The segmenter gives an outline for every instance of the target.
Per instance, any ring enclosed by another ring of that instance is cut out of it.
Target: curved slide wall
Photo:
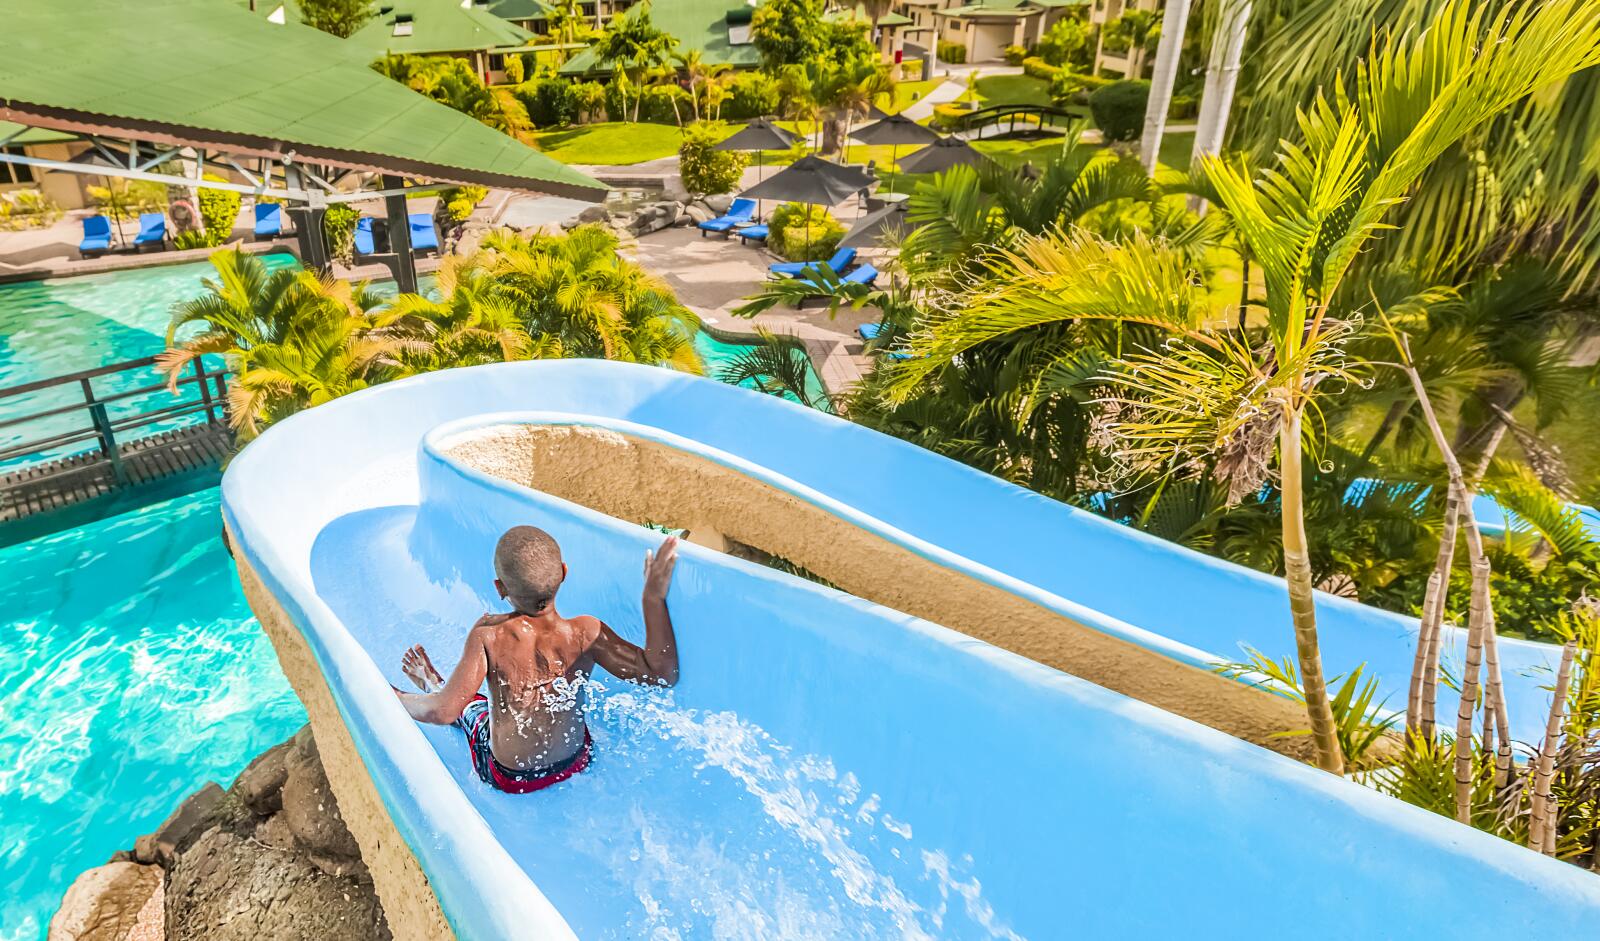
[[[1593,877],[930,623],[700,547],[687,548],[670,598],[683,649],[684,681],[668,695],[615,684],[593,694],[597,765],[571,783],[529,798],[494,794],[471,777],[458,732],[414,725],[388,692],[402,647],[420,639],[449,664],[471,619],[489,608],[489,547],[507,524],[531,520],[558,535],[573,570],[562,609],[594,612],[637,639],[639,561],[653,533],[552,493],[564,493],[635,519],[693,491],[705,513],[731,505],[722,526],[760,515],[828,534],[790,559],[848,572],[848,562],[906,580],[906,607],[931,602],[1003,642],[1006,621],[944,604],[942,591],[1005,609],[1027,623],[1015,646],[1047,648],[1048,620],[1176,664],[1204,683],[1223,683],[1196,666],[1241,638],[1276,654],[1288,634],[1281,585],[1108,524],[858,427],[742,390],[644,367],[569,360],[438,373],[337,400],[279,425],[235,460],[224,481],[225,508],[246,589],[308,709],[343,810],[362,845],[398,937],[529,937],[1061,937],[1068,933],[1222,935],[1241,913],[1349,937],[1414,936],[1448,918],[1455,934],[1491,936],[1512,927],[1568,932],[1600,914],[1600,889]],[[1407,622],[1353,605],[1325,604],[1325,634],[1401,646]],[[1170,620],[1120,621],[1080,598],[1121,598],[1120,615],[1161,610]],[[1527,704],[1538,689],[1507,676]],[[1532,663],[1544,650],[1507,643]]]

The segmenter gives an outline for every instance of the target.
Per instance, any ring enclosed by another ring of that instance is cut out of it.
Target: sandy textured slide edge
[[[454,938],[427,878],[411,850],[396,829],[338,709],[318,663],[304,637],[242,555],[237,553],[235,560],[246,599],[276,651],[280,666],[307,712],[324,768],[345,822],[358,843],[395,941],[437,941]]]

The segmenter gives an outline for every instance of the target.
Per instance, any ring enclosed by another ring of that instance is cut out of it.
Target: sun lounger
[[[359,219],[354,234],[354,250],[357,255],[370,255],[375,254],[375,249],[373,231],[373,218],[364,216]]]
[[[807,268],[817,264],[814,262],[794,262],[769,265],[769,273],[774,277],[797,277]],[[839,248],[826,263],[837,273],[843,273],[855,259],[857,252],[855,248]]]
[[[431,214],[425,213],[415,213],[408,216],[412,248],[414,252],[432,251],[437,252],[439,248],[439,243]]]
[[[110,251],[112,233],[109,219],[102,215],[94,215],[81,220],[84,234],[79,247],[81,253],[86,256]]]
[[[157,212],[140,214],[140,230],[134,241],[135,249],[141,249],[147,245],[155,245],[158,249],[164,245],[166,237],[166,220],[164,214]]]
[[[859,337],[864,340],[873,340],[882,335],[888,325],[884,321],[863,324],[857,327],[856,331]]]
[[[275,203],[257,203],[254,207],[255,224],[254,229],[254,234],[257,239],[266,239],[279,237],[282,233],[282,205]]]
[[[708,232],[726,233],[737,227],[753,222],[757,204],[755,200],[739,198],[733,201],[727,213],[719,217],[698,224],[702,237]]]
[[[737,236],[747,245],[755,241],[765,241],[769,233],[769,227],[764,224],[750,226],[735,230],[733,234]]]

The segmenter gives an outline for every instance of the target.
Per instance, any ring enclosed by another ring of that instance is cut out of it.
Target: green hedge
[[[1100,76],[1078,73],[1062,69],[1052,82],[1050,92],[1052,99],[1059,104],[1070,104],[1087,105],[1089,94],[1111,84],[1116,80]]]
[[[207,188],[202,184],[198,192],[198,207],[206,237],[206,243],[211,246],[221,246],[230,239],[241,208],[241,194],[233,191]],[[220,182],[224,181],[222,177],[206,173],[204,179]]]
[[[749,154],[743,152],[717,151],[712,148],[725,137],[720,123],[714,125],[703,123],[693,123],[685,128],[683,139],[679,152],[679,166],[682,185],[693,195],[727,194],[738,186],[744,169],[749,161]]]
[[[1062,68],[1052,65],[1041,58],[1036,56],[1030,56],[1019,61],[1025,74],[1031,77],[1048,81],[1053,81],[1065,72]]]
[[[1008,65],[1013,66],[1022,66],[1028,56],[1028,51],[1025,47],[1018,45],[1009,45],[1004,51],[1004,58]]]
[[[1088,104],[1095,121],[1108,143],[1136,140],[1142,133],[1150,88],[1150,82],[1139,80],[1119,80],[1089,94]]]
[[[360,215],[360,211],[347,203],[329,204],[324,216],[323,229],[330,257],[348,265],[353,263],[354,254],[353,243],[355,229]]]
[[[574,83],[558,76],[542,76],[515,86],[512,90],[513,95],[525,108],[533,125],[540,128],[564,126],[577,123],[580,117],[580,102]]]
[[[965,64],[968,50],[964,44],[940,40],[937,44],[937,57],[939,61],[950,64]]]

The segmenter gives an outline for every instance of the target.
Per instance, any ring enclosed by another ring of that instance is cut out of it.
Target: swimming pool
[[[0,550],[0,568],[7,589],[0,593],[0,644],[7,666],[0,678],[0,883],[6,886],[6,904],[0,907],[0,940],[37,941],[71,879],[161,823],[179,799],[210,779],[226,785],[256,753],[292,734],[306,719],[240,592],[233,567],[219,537],[218,492],[213,489]]]

